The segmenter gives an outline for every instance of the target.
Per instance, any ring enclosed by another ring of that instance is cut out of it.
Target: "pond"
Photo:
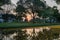
[[[60,29],[53,28],[47,27],[39,27],[37,28],[0,28],[0,39],[3,40],[19,40],[17,39],[22,40],[32,40],[33,38],[37,40],[37,38],[42,40],[45,39],[43,40],[47,39],[48,37],[48,39],[49,40],[49,38],[51,39],[59,39],[60,35]],[[50,38],[51,36],[52,38]],[[48,36],[48,35],[49,35],[50,36]],[[52,37],[52,35],[53,35],[53,36]],[[40,37],[39,38],[39,36],[40,36]],[[47,35],[47,38],[46,37]],[[41,37],[42,37],[42,38],[41,39]]]

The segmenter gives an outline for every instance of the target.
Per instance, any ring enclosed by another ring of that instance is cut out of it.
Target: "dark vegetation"
[[[25,8],[23,3],[22,3],[22,0],[21,1],[20,0],[17,2],[17,6],[15,10],[17,12],[17,15],[8,14],[8,12],[5,14],[2,15],[2,18],[3,18],[5,23],[1,23],[2,25],[4,25],[4,26],[8,24],[9,26],[12,26],[15,24],[17,25],[18,24],[18,26],[21,26],[19,24],[24,23],[22,24],[24,26],[27,25],[28,26],[27,24],[29,24],[30,26],[32,25],[33,26],[33,25],[35,25],[35,26],[45,25],[45,22],[48,25],[48,24],[50,25],[52,23],[52,24],[56,24],[56,23],[59,24],[60,23],[60,14],[59,11],[56,6],[55,6],[51,8],[52,7],[46,6],[46,4],[45,4],[46,2],[44,1],[44,2],[40,1],[40,0],[27,0],[25,4],[29,4],[30,6],[26,5],[26,6],[28,6],[28,8]],[[27,23],[26,21],[24,22],[21,21],[22,20],[21,17],[22,17],[24,11],[25,12],[25,10],[29,8],[30,9],[32,10],[32,13],[34,14],[34,12],[37,12],[39,17],[42,17],[43,19],[42,20],[38,18],[35,19],[33,16],[33,20],[30,21],[31,24]],[[0,6],[5,4],[11,4],[11,1],[10,0],[0,0]],[[9,21],[14,20],[11,23]],[[46,20],[46,18],[48,18],[49,17],[49,19]],[[37,23],[37,25],[34,24],[33,23]],[[33,5],[30,4],[30,3],[33,3]],[[2,9],[0,8],[1,11]],[[5,24],[7,22],[7,24]],[[13,23],[15,23],[13,24]],[[9,23],[10,23],[10,24]],[[26,24],[25,23],[26,23]],[[11,25],[10,25],[11,24]],[[24,24],[24,25],[23,24]],[[33,25],[32,25],[33,24]]]
[[[47,29],[43,29],[43,31],[39,31],[39,32],[37,32],[38,35],[36,36],[36,33],[35,30],[33,30],[32,35],[30,35],[26,33],[27,32],[25,29],[23,32],[21,29],[2,29],[1,33],[2,32],[2,36],[4,35],[4,36],[10,35],[14,33],[17,33],[17,35],[13,37],[15,40],[29,40],[26,38],[29,37],[30,40],[53,40],[53,39],[57,39],[58,40],[59,37],[59,34],[60,34],[60,29],[54,29],[53,27],[52,29],[48,30]],[[33,36],[32,36],[33,35]]]

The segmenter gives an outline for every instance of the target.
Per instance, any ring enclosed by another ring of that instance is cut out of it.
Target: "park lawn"
[[[12,28],[10,27],[15,28],[26,28],[37,27],[49,27],[56,28],[60,28],[60,23],[44,23],[46,24],[42,23],[44,24],[40,23],[0,23],[0,28]]]

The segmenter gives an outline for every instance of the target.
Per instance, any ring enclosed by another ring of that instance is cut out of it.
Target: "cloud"
[[[51,7],[56,6],[57,6],[57,8],[59,11],[60,13],[60,5],[55,2],[57,1],[51,0],[45,0],[47,5]]]
[[[20,0],[11,0],[12,3],[16,5],[16,3]]]
[[[56,6],[57,6],[57,7],[60,11],[60,5],[59,5],[53,0],[45,0],[47,5],[51,7]],[[11,0],[13,4],[17,5],[15,4],[20,0]]]
[[[45,0],[47,5],[51,7],[56,6],[57,6],[57,3],[53,0]]]

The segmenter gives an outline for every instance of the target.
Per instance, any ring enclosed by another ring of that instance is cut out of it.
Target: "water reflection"
[[[59,39],[60,40],[60,35],[59,37],[60,33],[60,28],[59,30],[50,28],[51,27],[41,27],[37,28],[10,28],[6,29],[8,28],[4,29],[1,29],[0,32],[0,40],[52,40]]]

